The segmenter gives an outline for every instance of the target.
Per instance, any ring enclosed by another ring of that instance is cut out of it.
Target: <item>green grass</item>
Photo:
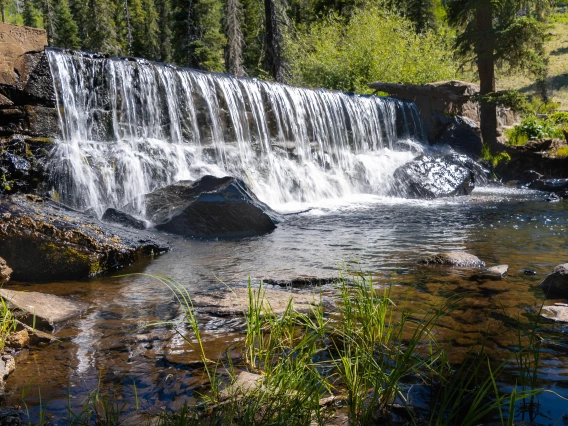
[[[568,156],[568,146],[560,148],[556,151],[556,152],[555,156],[558,158],[567,158]]]
[[[561,14],[557,13],[551,17],[552,27],[550,31],[551,37],[546,43],[545,48],[549,58],[549,66],[547,82],[551,92],[551,97],[558,103],[561,110],[568,110],[568,13]],[[536,95],[536,87],[534,83],[534,79],[522,74],[510,75],[505,75],[498,72],[496,80],[497,87],[501,89],[515,89],[526,95]]]

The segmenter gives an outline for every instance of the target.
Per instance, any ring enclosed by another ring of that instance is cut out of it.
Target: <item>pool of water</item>
[[[40,284],[14,283],[9,288],[50,293],[86,303],[89,307],[82,317],[55,331],[59,341],[34,347],[22,356],[16,370],[8,379],[6,403],[21,406],[22,397],[33,415],[38,415],[41,406],[57,418],[65,417],[69,406],[79,412],[87,395],[99,384],[114,389],[119,400],[133,405],[136,393],[140,409],[152,411],[174,410],[192,399],[203,384],[201,375],[195,373],[197,355],[186,342],[169,327],[158,323],[179,318],[180,313],[169,290],[152,277],[137,274],[166,275],[177,280],[192,293],[245,285],[249,278],[255,283],[262,279],[286,280],[301,277],[336,277],[342,271],[364,271],[380,283],[392,285],[393,301],[413,304],[418,308],[461,294],[461,304],[440,322],[439,340],[449,345],[451,354],[457,361],[477,339],[480,331],[486,333],[488,351],[504,353],[514,345],[516,332],[509,318],[524,318],[529,310],[553,301],[545,301],[538,284],[557,264],[568,262],[568,202],[546,203],[542,193],[506,188],[490,189],[480,188],[470,196],[430,201],[361,196],[309,205],[286,205],[275,207],[286,214],[285,219],[272,234],[236,241],[202,241],[167,235],[173,250],[155,259],[148,259],[120,272],[123,277],[105,276],[83,281]],[[546,322],[541,333],[544,347],[540,385],[568,398],[568,326]],[[463,250],[478,256],[489,265],[509,264],[509,273],[503,281],[472,281],[470,272],[420,266],[416,262],[425,255],[449,250]],[[210,358],[221,357],[226,349],[242,338],[238,331],[224,320],[202,317],[206,350]],[[543,412],[536,420],[547,423],[546,415],[557,420],[568,408],[568,402],[549,394],[541,398]],[[526,268],[534,270],[537,275],[525,275]]]

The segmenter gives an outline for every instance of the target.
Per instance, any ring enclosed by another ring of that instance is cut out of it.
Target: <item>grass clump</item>
[[[4,299],[0,297],[0,350],[5,349],[6,339],[10,334],[16,330],[17,324],[16,320],[13,315],[7,303]]]
[[[568,158],[568,146],[564,146],[566,147],[562,147],[557,150],[555,156],[558,158]]]

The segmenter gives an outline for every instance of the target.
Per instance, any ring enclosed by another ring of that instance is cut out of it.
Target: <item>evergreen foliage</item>
[[[244,75],[243,60],[243,35],[241,30],[242,14],[242,9],[239,0],[227,0],[226,23],[227,44],[225,56],[226,69],[228,73],[236,75]]]
[[[24,0],[23,13],[22,12],[23,18],[23,24],[26,26],[33,27],[37,27],[37,13],[32,3],[32,0]]]
[[[78,27],[72,16],[69,4],[67,0],[58,0],[58,1],[55,7],[54,15],[57,26],[53,41],[55,45],[67,48],[80,48],[80,41],[78,35]]]

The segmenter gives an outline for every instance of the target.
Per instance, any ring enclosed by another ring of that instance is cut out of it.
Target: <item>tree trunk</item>
[[[130,14],[128,3],[128,0],[124,0],[124,4],[123,5],[127,31],[128,51],[128,55],[132,55],[132,49],[133,39]]]
[[[495,68],[493,31],[493,14],[491,0],[483,0],[478,3],[476,10],[476,22],[479,38],[475,46],[480,84],[480,95],[483,96],[495,91]],[[496,105],[482,101],[480,103],[480,125],[483,142],[489,146],[492,152],[499,152],[499,145],[497,141],[497,116]]]
[[[278,22],[278,15],[274,1],[275,0],[264,0],[265,9],[267,61],[269,70],[274,79],[278,82],[285,83],[285,73],[284,64],[281,52],[282,41],[282,36]]]
[[[225,59],[227,72],[239,76],[244,75],[243,58],[243,37],[241,29],[242,13],[240,4],[238,0],[227,0],[227,19],[226,23],[227,43]]]

